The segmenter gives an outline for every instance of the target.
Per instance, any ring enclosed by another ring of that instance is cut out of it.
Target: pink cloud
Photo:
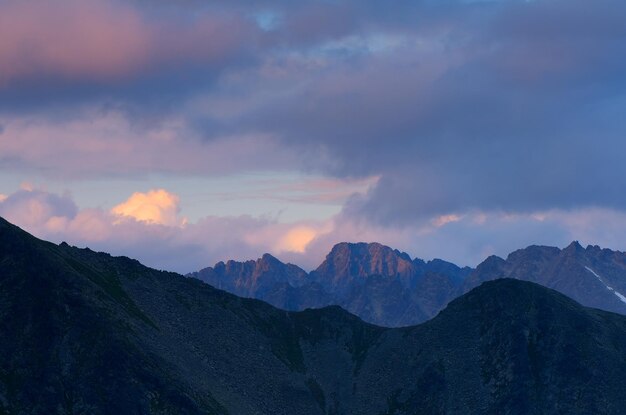
[[[112,214],[122,217],[131,218],[138,221],[153,224],[158,224],[170,226],[178,226],[183,225],[187,220],[183,218],[179,218],[178,214],[180,210],[179,205],[179,197],[162,189],[158,189],[149,191],[145,193],[138,192],[134,193],[124,202],[115,206],[111,210]]]
[[[223,200],[241,200],[258,199],[313,204],[322,204],[341,205],[350,197],[356,193],[364,193],[378,182],[378,175],[361,179],[345,178],[341,179],[333,178],[313,178],[307,177],[303,179],[292,180],[282,183],[273,178],[269,180],[254,180],[250,182],[255,185],[255,190],[246,189],[245,191],[233,190],[211,194]]]
[[[58,176],[75,178],[79,177],[154,172],[171,172],[192,174],[207,173],[225,174],[257,169],[278,169],[296,165],[293,150],[280,145],[272,137],[254,134],[219,137],[205,141],[180,117],[164,117],[146,125],[139,125],[120,112],[86,109],[77,112],[70,118],[55,120],[39,117],[26,117],[0,118],[5,130],[0,137],[0,154],[18,165],[39,171],[52,172]]]
[[[306,247],[323,229],[317,223],[280,223],[272,219],[243,216],[220,217],[208,216],[194,223],[183,224],[178,214],[178,196],[163,190],[157,190],[134,194],[111,210],[92,208],[78,209],[69,195],[61,196],[41,190],[18,190],[0,202],[0,215],[38,237],[56,242],[66,241],[72,244],[136,258],[153,267],[183,272],[190,272],[226,259],[244,260],[258,257],[267,252],[277,254],[304,251]]]
[[[40,73],[73,77],[115,78],[136,70],[142,65],[149,53],[151,38],[148,28],[137,12],[128,7],[114,6],[110,3],[90,0],[73,0],[61,2],[33,1],[4,1],[0,9],[0,80],[5,81]]]
[[[153,70],[161,66],[179,66],[188,63],[216,63],[238,52],[253,28],[252,24],[234,16],[212,16],[203,14],[193,19],[168,19],[167,23],[125,3],[100,0],[66,0],[60,1],[11,0],[0,3],[0,85],[14,80],[40,76],[97,81],[114,81],[136,75],[147,69]]]
[[[42,190],[27,188],[23,188],[12,194],[3,197],[0,201],[0,214],[10,221],[14,222],[31,229],[39,229],[45,232],[54,232],[65,227],[70,220],[77,214],[78,209],[69,194],[61,195],[52,194]]]

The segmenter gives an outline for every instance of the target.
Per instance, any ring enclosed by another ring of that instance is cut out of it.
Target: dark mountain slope
[[[117,260],[116,269],[98,269],[97,265],[82,261],[80,251],[66,246],[58,246],[38,240],[0,219],[0,413],[95,413],[132,413],[141,408],[155,407],[154,413],[197,413],[199,406],[219,408],[208,395],[191,400],[183,386],[169,383],[170,374],[157,356],[146,354],[134,340],[133,326],[156,327],[124,291],[115,271],[124,272],[124,278],[131,276],[138,263],[122,258]]]
[[[453,302],[435,318],[423,325],[401,329],[385,329],[367,324],[337,307],[293,313],[279,310],[259,301],[239,298],[192,279],[143,267],[137,261],[42,242],[0,220],[0,413],[38,414],[42,413],[191,414],[453,414],[482,413],[505,414],[619,414],[626,405],[626,317],[585,308],[555,292],[532,283],[506,279],[486,283]]]

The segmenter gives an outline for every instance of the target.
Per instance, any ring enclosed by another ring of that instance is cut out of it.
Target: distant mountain
[[[533,246],[513,252],[505,259],[493,256],[489,258],[477,267],[464,283],[464,292],[486,281],[504,277],[532,281],[556,290],[574,299],[584,305],[620,313],[626,315],[626,253],[593,246],[582,247],[578,242],[574,242],[564,249],[542,246]]]
[[[438,259],[426,262],[420,259],[411,259],[407,254],[377,243],[341,243],[334,246],[322,264],[309,274],[294,265],[285,264],[267,254],[257,261],[219,263],[213,267],[189,275],[240,296],[262,299],[277,307],[293,311],[329,305],[338,305],[371,323],[389,327],[397,327],[417,324],[433,317],[453,299],[486,281],[502,278],[511,278],[535,282],[563,293],[586,306],[626,314],[626,253],[590,246],[584,248],[576,241],[564,249],[544,246],[533,246],[513,252],[506,259],[490,256],[475,269],[458,267],[454,264]]]
[[[369,322],[389,327],[406,326],[419,323],[433,317],[452,299],[460,294],[464,278],[472,272],[471,268],[461,268],[451,263],[438,259],[427,262],[417,259],[411,259],[409,255],[377,243],[341,243],[334,246],[322,264],[309,274],[292,264],[285,264],[268,254],[255,261],[218,263],[214,266],[188,275],[240,296],[260,299],[280,308],[293,311],[332,305],[338,305]]]
[[[213,268],[206,268],[197,273],[190,274],[218,288],[243,297],[260,299],[274,305],[279,304],[281,309],[294,310],[330,305],[333,301],[326,291],[318,284],[313,284],[308,281],[308,274],[300,268],[292,264],[285,264],[268,253],[255,261],[238,262],[230,260],[225,263],[220,261]]]
[[[41,241],[0,219],[0,414],[293,414],[312,415],[335,414],[527,414],[532,413],[621,414],[626,406],[626,317],[583,307],[563,295],[536,284],[509,279],[487,282],[450,303],[439,315],[423,325],[399,329],[387,329],[367,324],[337,307],[299,312],[284,312],[259,301],[239,298],[193,279],[148,268],[131,259]]]
[[[204,278],[212,281],[215,287],[247,297],[252,297],[263,299],[276,290],[276,286],[285,284],[294,287],[299,287],[304,283],[308,273],[293,264],[285,264],[268,253],[255,261],[239,262],[235,261],[219,262],[214,267],[203,270]]]
[[[336,293],[340,296],[350,291],[353,286],[362,282],[372,275],[377,275],[382,277],[396,279],[404,286],[408,287],[412,286],[421,270],[420,264],[414,264],[408,254],[398,251],[377,243],[358,243],[354,244],[348,243],[339,243],[333,247],[323,263],[312,273],[311,279],[319,283],[330,292]]]

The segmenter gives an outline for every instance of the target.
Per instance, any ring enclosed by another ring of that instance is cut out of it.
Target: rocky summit
[[[626,406],[626,316],[583,307],[566,296],[537,284],[511,279],[490,280],[451,302],[440,314],[424,324],[403,328],[383,328],[366,323],[337,306],[299,312],[283,311],[257,300],[239,298],[194,279],[146,268],[135,260],[41,241],[0,219],[0,413],[5,414],[365,414],[621,414]]]

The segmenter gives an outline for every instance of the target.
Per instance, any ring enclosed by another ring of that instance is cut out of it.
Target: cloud
[[[256,60],[260,28],[246,15],[235,9],[190,8],[182,4],[146,4],[113,0],[56,0],[48,2],[37,0],[7,0],[0,2],[0,111],[10,113],[49,112],[72,111],[84,105],[99,105],[121,107],[137,116],[179,108],[176,101],[186,99],[212,87],[222,73]]]
[[[535,244],[564,247],[574,240],[619,250],[626,242],[622,236],[623,226],[613,224],[626,223],[626,213],[604,209],[579,209],[568,211],[556,210],[514,214],[498,211],[473,211],[443,225],[436,217],[400,226],[376,223],[370,221],[341,214],[334,218],[329,231],[321,234],[308,245],[305,254],[288,256],[291,261],[315,267],[338,241],[361,242],[379,242],[408,253],[413,257],[425,259],[439,258],[453,262],[461,266],[475,266],[484,260],[488,255],[497,255],[505,257],[514,250]]]
[[[22,227],[36,236],[59,243],[63,241],[76,245],[137,258],[149,266],[186,273],[211,265],[221,260],[233,259],[242,260],[259,257],[264,253],[269,252],[279,255],[304,250],[313,237],[324,230],[320,223],[280,223],[271,218],[244,216],[207,216],[194,223],[186,223],[178,214],[178,196],[161,189],[143,193],[137,192],[124,202],[109,210],[97,208],[77,208],[70,195],[58,195],[41,190],[18,190],[0,202],[0,216]]]
[[[406,226],[394,227],[340,214],[328,220],[282,223],[270,218],[245,216],[209,216],[181,227],[172,204],[176,197],[166,192],[149,192],[128,198],[134,208],[148,203],[149,210],[161,223],[145,220],[139,215],[121,221],[117,214],[103,209],[91,208],[78,209],[69,195],[59,195],[36,189],[31,191],[19,190],[0,202],[0,215],[39,237],[57,242],[66,241],[71,244],[137,258],[149,266],[186,273],[229,259],[244,260],[257,258],[266,252],[310,270],[318,266],[335,243],[343,241],[356,242],[379,242],[424,259],[439,257],[463,265],[475,266],[490,254],[505,256],[513,250],[533,244],[543,244],[563,247],[573,240],[618,249],[626,243],[626,213],[602,208],[538,211],[528,214],[497,211],[472,211],[455,220],[441,221],[436,217]]]
[[[276,170],[294,167],[298,161],[291,150],[285,148],[269,136],[246,134],[217,137],[207,141],[202,140],[185,119],[174,115],[144,122],[133,119],[127,114],[113,109],[105,110],[86,108],[60,119],[39,114],[6,118],[4,132],[0,138],[0,154],[1,170],[23,171],[28,170],[47,176],[54,176],[66,179],[139,175],[152,173],[209,174],[220,175],[257,169]]]
[[[278,241],[273,248],[277,253],[287,252],[305,253],[307,247],[318,235],[318,230],[308,226],[297,226],[287,231]]]
[[[223,200],[274,200],[289,203],[316,204],[342,204],[355,193],[364,193],[377,182],[378,177],[370,177],[359,179],[311,178],[285,176],[281,182],[274,177],[270,180],[256,179],[246,184],[254,184],[255,189],[235,189],[213,194]]]
[[[48,2],[30,1],[4,1],[0,7],[0,86],[20,78],[27,78],[40,73],[63,77],[86,77],[98,79],[114,79],[138,70],[149,56],[150,33],[138,13],[127,7],[117,7],[101,2],[88,0],[83,1]]]
[[[624,155],[626,88],[625,27],[626,3],[615,0],[401,2],[393,7],[370,1],[302,2],[268,1],[240,2],[115,2],[70,0],[57,2],[7,1],[0,3],[0,168],[2,172],[37,174],[71,180],[163,174],[187,177],[261,171],[295,171],[327,176],[329,184],[308,183],[313,190],[270,187],[260,196],[309,203],[345,203],[342,214],[329,231],[325,224],[302,223],[286,226],[268,218],[210,218],[186,227],[177,243],[181,251],[223,258],[240,250],[241,255],[279,248],[288,256],[319,252],[343,237],[395,242],[406,250],[432,252],[421,236],[429,233],[439,246],[455,249],[452,229],[468,241],[468,250],[457,249],[455,256],[473,260],[493,246],[512,246],[530,239],[559,241],[572,235],[580,217],[619,219],[626,206]],[[151,224],[133,220],[115,224],[119,217],[101,210],[55,211],[58,202],[34,192],[20,202],[33,216],[30,226],[63,231],[102,242],[133,226],[158,238],[174,238],[170,219]],[[235,229],[232,239],[208,248],[201,230],[229,233],[227,225]],[[372,178],[367,194],[350,196],[353,188],[332,183],[361,183]],[[259,12],[277,16],[270,27],[259,27]],[[18,197],[10,194],[2,205],[17,206]],[[25,222],[17,208],[7,212]]]
[[[135,77],[158,64],[163,68],[182,63],[189,64],[210,65],[228,60],[230,54],[242,48],[241,44],[252,28],[251,24],[230,15],[196,13],[196,17],[190,20],[173,17],[164,20],[156,14],[151,14],[127,2],[110,2],[98,0],[69,0],[49,2],[33,0],[19,1],[7,0],[0,3],[0,86],[26,79],[37,79],[54,78],[64,80],[102,81],[107,83]]]
[[[0,215],[4,217],[8,220],[19,224],[27,228],[36,229],[41,229],[47,232],[55,232],[65,227],[69,221],[73,219],[79,211],[69,194],[62,195],[58,195],[38,189],[24,188],[7,196],[3,195],[0,199]]]
[[[437,217],[431,221],[432,224],[437,227],[445,226],[447,224],[457,222],[459,221],[463,218],[457,215],[451,214],[449,215],[442,215],[438,217]]]
[[[238,98],[246,101],[238,114],[216,119],[228,128],[244,128],[272,135],[303,156],[303,167],[338,177],[380,176],[379,182],[366,197],[351,201],[346,210],[381,223],[406,223],[437,215],[458,215],[470,209],[524,211],[602,207],[619,210],[626,208],[626,196],[617,190],[624,185],[619,157],[626,149],[623,138],[626,128],[619,111],[624,107],[626,58],[614,52],[624,45],[625,33],[619,18],[626,16],[626,7],[614,1],[596,3],[555,1],[551,2],[497,2],[470,5],[459,2],[447,2],[438,23],[402,32],[397,46],[375,50],[364,41],[360,47],[348,43],[313,53],[273,57],[255,77],[235,80],[234,84],[247,87],[245,96],[229,96],[229,103]]]
[[[138,192],[134,193],[124,202],[115,206],[111,210],[112,213],[121,217],[129,217],[135,220],[152,224],[157,224],[169,226],[179,226],[185,223],[186,219],[179,217],[179,197],[162,189],[152,190],[145,193]]]

